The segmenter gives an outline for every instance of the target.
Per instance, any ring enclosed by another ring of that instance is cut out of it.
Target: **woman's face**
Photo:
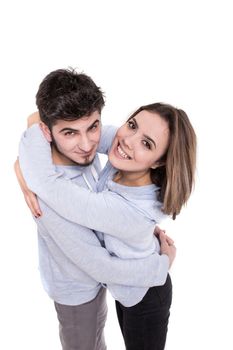
[[[169,141],[169,132],[168,123],[156,113],[143,110],[126,122],[123,126],[119,128],[113,142],[109,155],[109,160],[114,167],[122,171],[142,173],[149,172],[151,168],[156,168],[159,164],[158,160],[163,156],[167,149]]]

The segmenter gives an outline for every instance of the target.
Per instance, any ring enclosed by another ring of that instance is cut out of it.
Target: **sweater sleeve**
[[[162,285],[165,283],[169,267],[169,260],[167,255],[161,255],[155,253],[145,258],[135,259],[122,259],[110,255],[107,250],[99,245],[97,239],[87,242],[81,239],[78,234],[79,226],[64,219],[55,213],[52,209],[43,207],[43,203],[40,203],[43,214],[41,218],[37,219],[40,223],[45,228],[44,232],[47,232],[62,252],[72,263],[69,267],[68,273],[75,279],[76,267],[82,270],[97,281],[108,284],[117,284],[136,287],[149,287],[158,285]],[[64,260],[58,261],[61,256],[54,251],[54,243],[51,247],[51,241],[46,234],[42,237],[46,242],[49,249],[51,249],[52,254],[56,256],[57,263],[64,265]]]
[[[104,154],[108,154],[110,148],[112,144],[114,137],[116,133],[117,129],[115,126],[105,125],[106,126],[102,126],[101,136],[99,146],[98,144],[97,152],[100,153]]]
[[[29,188],[39,196],[47,205],[55,210],[60,215],[70,221],[84,226],[122,239],[130,239],[135,236],[139,237],[142,235],[152,234],[155,224],[139,212],[137,208],[130,206],[126,199],[116,193],[109,191],[105,191],[98,193],[92,192],[73,183],[69,180],[62,178],[60,173],[56,172],[52,162],[50,145],[45,138],[38,125],[34,125],[26,131],[22,137],[19,149],[19,158],[21,170]]]

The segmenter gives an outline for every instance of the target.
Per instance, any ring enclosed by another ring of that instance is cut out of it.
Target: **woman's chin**
[[[123,163],[122,160],[117,158],[116,156],[109,154],[109,161],[113,167],[119,170],[124,170],[124,165],[121,163]]]

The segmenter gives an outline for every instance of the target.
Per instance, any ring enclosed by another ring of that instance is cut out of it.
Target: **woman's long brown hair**
[[[151,181],[160,187],[160,199],[163,204],[163,210],[165,214],[172,215],[173,219],[180,213],[182,207],[187,201],[193,189],[196,163],[196,135],[187,115],[183,110],[176,108],[168,104],[160,103],[155,103],[141,107],[131,115],[130,119],[143,110],[158,114],[162,118],[168,123],[170,134],[170,138],[168,148],[166,152],[160,160],[162,165],[155,169],[151,169]]]

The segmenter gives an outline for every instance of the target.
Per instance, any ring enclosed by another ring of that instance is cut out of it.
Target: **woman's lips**
[[[119,158],[127,160],[130,160],[131,158],[122,148],[119,143],[118,144],[115,149],[115,153]]]

